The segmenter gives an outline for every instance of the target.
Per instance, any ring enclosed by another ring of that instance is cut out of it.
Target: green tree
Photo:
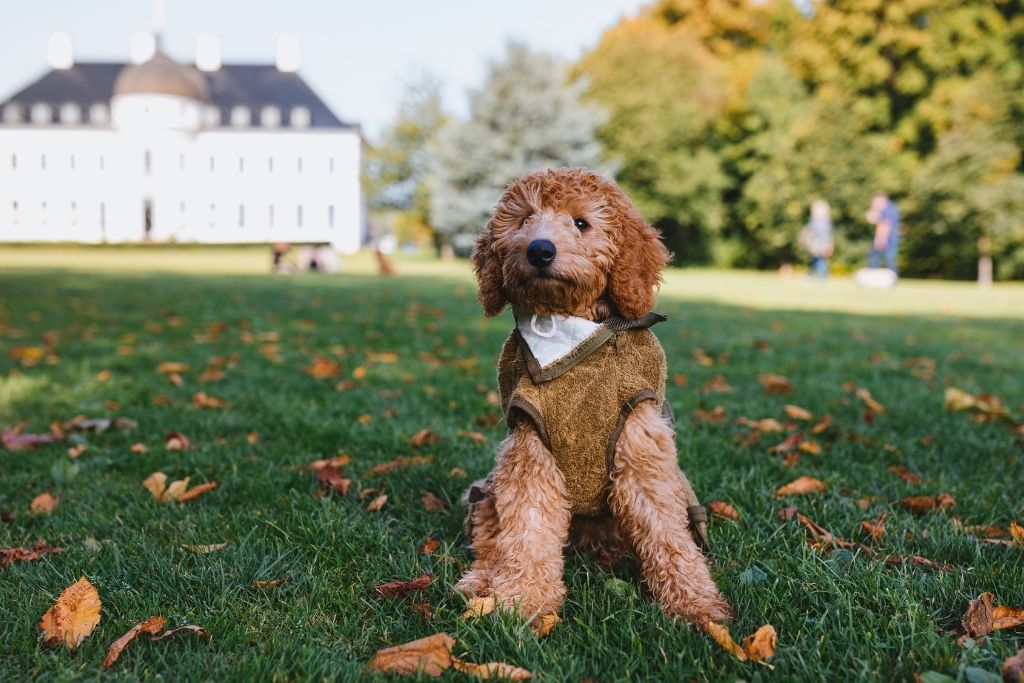
[[[466,252],[471,246],[473,236],[483,228],[496,202],[509,183],[524,172],[552,167],[580,166],[609,171],[594,133],[604,118],[599,109],[581,102],[582,84],[567,82],[567,65],[548,55],[532,51],[521,44],[510,43],[502,60],[490,64],[483,88],[470,94],[468,119],[454,121],[442,131],[433,150],[429,180],[431,221],[436,230],[450,236],[457,251]]]

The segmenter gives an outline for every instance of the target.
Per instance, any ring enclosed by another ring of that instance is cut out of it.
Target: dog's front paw
[[[495,580],[492,588],[498,604],[501,608],[516,612],[525,618],[535,621],[544,615],[558,613],[565,598],[565,586],[563,582],[527,582],[527,586],[521,582],[515,585],[508,584]]]

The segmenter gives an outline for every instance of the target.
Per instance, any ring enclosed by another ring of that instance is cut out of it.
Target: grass
[[[0,511],[17,515],[0,526],[0,546],[27,545],[40,538],[65,548],[62,554],[0,570],[0,680],[96,679],[108,643],[146,616],[164,613],[170,625],[200,623],[214,636],[211,645],[190,637],[132,644],[110,672],[114,680],[352,680],[378,648],[448,630],[470,661],[508,661],[533,670],[548,680],[909,680],[915,672],[932,670],[963,678],[966,666],[992,671],[1024,645],[1022,630],[997,632],[978,647],[960,648],[954,634],[969,599],[990,590],[1001,604],[1024,606],[1024,550],[980,542],[952,527],[952,513],[968,524],[1024,522],[1022,438],[1000,423],[979,423],[943,408],[944,385],[1000,395],[1019,422],[1024,408],[1024,288],[907,282],[891,293],[864,292],[841,280],[817,288],[767,275],[695,271],[671,272],[658,307],[670,320],[655,328],[670,358],[670,398],[677,416],[680,458],[703,500],[730,500],[742,514],[741,522],[713,524],[711,555],[719,584],[736,607],[738,638],[770,622],[780,635],[774,670],[732,660],[705,636],[663,617],[637,584],[635,567],[606,571],[584,557],[567,560],[565,622],[543,641],[510,617],[462,621],[463,602],[450,588],[468,562],[457,499],[470,480],[488,472],[503,425],[486,426],[496,353],[510,326],[507,317],[483,320],[465,267],[402,261],[398,280],[378,280],[367,257],[353,258],[339,277],[266,277],[266,253],[251,250],[0,249],[0,426],[25,421],[34,433],[77,415],[132,418],[137,429],[90,434],[71,480],[66,443],[0,454]],[[862,554],[815,552],[802,528],[778,521],[777,510],[791,503],[844,539],[864,540],[859,523],[889,511],[882,552],[912,554],[956,565],[953,573],[882,564]],[[103,597],[103,621],[76,652],[43,650],[36,623],[62,589],[85,574]],[[734,418],[782,417],[785,402],[833,417],[833,428],[818,437],[824,451],[788,467],[767,449],[785,436],[769,434],[747,447]],[[217,480],[217,489],[181,507],[157,505],[140,481],[155,470],[197,482]],[[315,477],[301,465],[340,453],[352,455],[350,495],[318,497]],[[417,601],[430,602],[430,624],[404,600],[374,598],[374,584],[432,572],[437,580]],[[918,517],[893,504],[904,496],[941,493],[954,495],[957,509]],[[804,473],[829,483],[826,493],[780,502],[773,491]],[[13,347],[42,347],[55,340],[53,361],[26,368],[8,353]],[[869,423],[846,382],[865,387],[888,409]],[[402,455],[428,454],[433,461],[372,477],[369,468]],[[757,378],[765,371],[788,376],[796,390],[787,396],[765,394]],[[319,380],[302,372],[315,355],[338,361],[340,376]],[[45,489],[61,498],[49,516],[28,514],[30,500]],[[179,387],[155,370],[165,360],[190,364]],[[358,492],[378,488],[390,496],[382,511],[370,512]],[[195,444],[186,452],[166,451],[163,437],[175,429]],[[230,402],[224,410],[192,407],[197,390]],[[202,383],[199,377],[216,356],[223,360],[224,379]],[[722,405],[728,417],[720,423],[700,421],[693,412]],[[418,450],[409,437],[427,427],[444,437]],[[427,512],[420,500],[426,490],[448,502],[446,511]],[[935,377],[922,379],[906,362],[933,358]],[[701,388],[720,373],[736,390],[709,394]],[[193,554],[181,545],[228,543],[219,553]],[[914,486],[887,470],[895,464],[924,478]],[[435,554],[420,555],[416,548],[430,536],[442,542]],[[253,580],[286,579],[272,591],[257,590]],[[698,347],[715,361],[711,367],[696,362]],[[137,441],[150,447],[144,455],[129,451]],[[858,499],[876,496],[864,511]]]

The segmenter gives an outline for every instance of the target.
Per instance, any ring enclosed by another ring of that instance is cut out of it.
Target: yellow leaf
[[[1016,521],[1011,521],[1009,530],[1012,537],[1017,544],[1024,545],[1024,526],[1019,525]]]
[[[783,408],[786,415],[792,419],[798,420],[809,421],[813,419],[813,415],[807,410],[799,406],[787,404]]]
[[[92,584],[83,576],[74,584],[65,589],[60,595],[54,605],[42,616],[39,625],[46,646],[55,646],[63,643],[68,649],[76,649],[100,621],[101,603],[98,592]]]
[[[780,497],[790,495],[802,495],[820,492],[827,490],[827,485],[818,479],[806,476],[801,476],[792,482],[778,489],[776,495]]]
[[[740,661],[747,661],[748,657],[745,651],[732,639],[728,629],[726,626],[709,621],[704,624],[704,628],[710,636],[714,639],[716,643],[726,651],[732,654]]]
[[[753,661],[763,661],[774,656],[777,644],[777,639],[776,632],[772,625],[768,624],[761,627],[753,634],[744,639],[743,644],[743,649],[749,658]]]
[[[452,664],[456,670],[471,676],[484,680],[498,679],[516,681],[528,680],[532,678],[532,673],[525,669],[501,662],[494,662],[482,664],[477,664],[454,659]]]
[[[160,502],[177,501],[184,495],[188,488],[189,479],[187,476],[185,479],[172,482],[167,488]]]
[[[388,500],[387,494],[380,494],[367,506],[367,510],[376,512],[380,510]]]
[[[470,598],[468,602],[469,607],[462,614],[463,618],[481,617],[494,611],[496,604],[496,600],[492,595],[487,597],[478,597]]]
[[[539,637],[545,637],[549,635],[557,624],[561,623],[561,618],[556,614],[551,613],[540,616],[532,627],[535,634]]]
[[[30,504],[30,510],[34,513],[39,513],[48,514],[52,512],[56,509],[60,501],[48,492],[44,492],[33,499]]]
[[[190,368],[188,364],[180,362],[161,362],[157,368],[157,372],[161,374],[170,374],[188,372]]]
[[[117,660],[123,651],[139,634],[144,632],[154,635],[163,628],[165,621],[163,616],[156,615],[149,618],[133,627],[109,646],[107,654],[102,664],[104,669],[109,669]]]
[[[454,663],[451,651],[456,642],[446,633],[439,633],[431,636],[388,648],[380,649],[367,665],[367,672],[381,672],[399,674],[414,674],[420,671],[430,676],[439,676]]]
[[[945,393],[945,398],[944,403],[947,410],[957,411],[970,409],[976,405],[976,399],[972,394],[955,387],[947,387]]]

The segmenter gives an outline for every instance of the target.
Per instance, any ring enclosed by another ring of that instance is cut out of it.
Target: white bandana
[[[574,350],[601,328],[601,324],[579,317],[553,316],[522,313],[516,315],[517,329],[540,366],[544,368],[564,357]]]

